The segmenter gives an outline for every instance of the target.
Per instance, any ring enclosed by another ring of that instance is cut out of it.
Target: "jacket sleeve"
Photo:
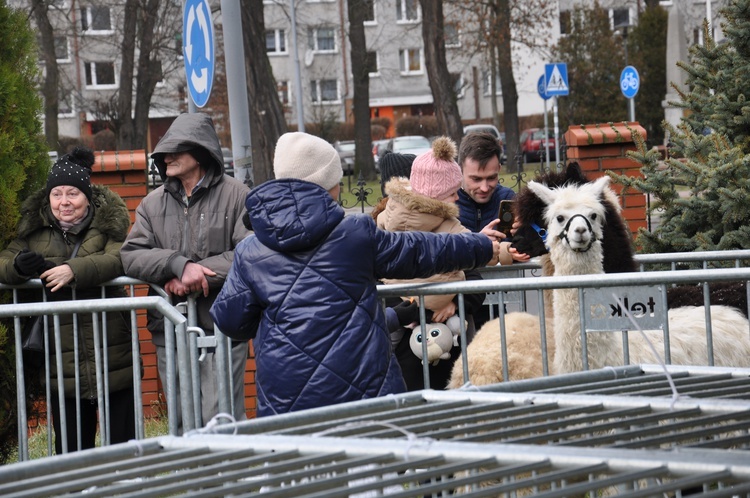
[[[492,243],[488,237],[482,234],[468,233],[451,234],[447,233],[407,232],[391,232],[377,229],[374,235],[376,243],[376,260],[375,264],[376,278],[425,278],[435,274],[484,266],[493,256]]]
[[[125,274],[134,278],[161,285],[176,276],[172,270],[172,261],[179,257],[187,259],[174,249],[157,247],[150,218],[145,205],[147,199],[143,200],[136,210],[136,218],[133,226],[121,248],[120,253]]]
[[[244,243],[240,244],[235,251],[235,258],[223,287],[210,309],[210,314],[216,326],[226,335],[234,340],[245,341],[253,339],[257,332],[263,310],[256,298],[251,286],[249,277],[251,269],[245,252],[251,240],[249,239]]]
[[[0,283],[11,285],[19,284],[28,280],[28,277],[20,274],[15,268],[13,263],[18,253],[25,248],[29,248],[26,242],[21,239],[15,239],[9,244],[7,248],[0,252]]]

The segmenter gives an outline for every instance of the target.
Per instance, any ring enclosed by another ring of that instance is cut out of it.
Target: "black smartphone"
[[[499,215],[500,223],[496,227],[497,230],[505,233],[507,238],[511,238],[511,229],[514,222],[514,214],[513,210],[515,201],[511,200],[502,200],[500,204]]]

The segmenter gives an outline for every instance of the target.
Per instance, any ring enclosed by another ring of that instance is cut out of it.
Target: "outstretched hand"
[[[492,220],[479,232],[484,234],[494,241],[500,241],[505,239],[506,235],[502,232],[495,229],[498,223],[500,223],[500,218]]]
[[[70,282],[74,279],[74,274],[71,268],[68,264],[62,264],[48,269],[41,274],[40,277],[45,282],[45,286],[49,288],[51,292],[55,292]]]

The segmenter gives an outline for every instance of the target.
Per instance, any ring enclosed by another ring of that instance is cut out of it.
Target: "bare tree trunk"
[[[158,17],[154,15],[140,15],[139,20],[139,46],[138,73],[136,83],[135,106],[132,123],[133,136],[130,149],[146,149],[147,143],[150,104],[156,85],[162,78],[162,69],[159,61],[151,57],[154,53],[154,33]],[[153,13],[157,11],[159,4],[159,0],[147,0],[142,12]]]
[[[463,128],[457,104],[455,91],[453,87],[453,79],[450,74],[447,65],[445,49],[443,4],[442,0],[420,0],[423,16],[422,27],[425,55],[425,60],[439,132],[449,136],[458,143],[463,135]]]
[[[364,21],[366,10],[364,0],[348,0],[349,36],[351,47],[351,64],[353,80],[353,99],[355,134],[355,168],[359,170],[366,181],[377,179],[372,152],[372,140],[370,128],[369,89],[369,74],[366,62],[367,58],[366,42],[364,28]]]
[[[245,65],[247,73],[249,103],[253,149],[252,153],[254,178],[257,185],[273,178],[273,156],[276,142],[281,135],[287,131],[287,127],[282,106],[276,91],[276,85],[266,51],[263,11],[263,0],[241,0],[243,35],[243,42],[245,49]]]
[[[121,65],[119,83],[119,89],[117,97],[116,108],[113,118],[118,149],[123,150],[132,149],[134,134],[131,117],[132,113],[134,69],[135,65],[135,53],[139,6],[137,0],[126,0],[125,5],[123,23],[123,36],[121,48]]]
[[[497,0],[496,11],[495,35],[497,50],[498,70],[500,74],[503,102],[503,110],[506,138],[506,152],[510,162],[516,157],[519,150],[518,105],[518,94],[514,76],[511,49],[511,32],[510,27],[511,17],[509,0]]]
[[[58,121],[59,105],[58,95],[59,73],[55,51],[54,34],[53,29],[48,17],[47,2],[43,0],[31,0],[30,4],[41,40],[41,54],[45,64],[46,77],[42,85],[42,92],[45,102],[45,136],[47,144],[50,150],[57,150],[59,137]]]

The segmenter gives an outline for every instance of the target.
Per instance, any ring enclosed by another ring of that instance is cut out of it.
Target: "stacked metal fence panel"
[[[4,496],[54,496],[66,494],[93,496],[287,496],[291,497],[380,496],[445,496],[457,492],[471,496],[728,496],[750,496],[750,453],[746,450],[750,400],[645,394],[640,388],[668,377],[654,367],[630,366],[501,385],[514,392],[500,392],[500,385],[488,390],[422,391],[203,429],[178,437],[166,437],[106,447],[0,468],[0,493]],[[750,370],[667,368],[671,376],[693,386],[711,385],[717,377],[750,378]],[[614,390],[611,394],[590,394],[591,388]]]

